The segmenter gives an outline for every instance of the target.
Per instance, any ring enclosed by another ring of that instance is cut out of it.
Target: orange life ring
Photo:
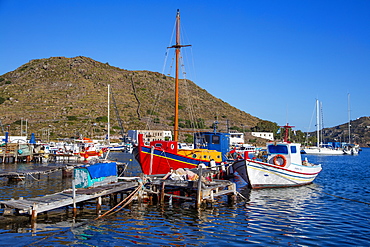
[[[273,159],[273,163],[274,165],[283,167],[285,166],[287,161],[286,162],[286,158],[282,155],[276,155]],[[281,158],[283,160],[282,165],[279,161],[278,163],[278,158]]]

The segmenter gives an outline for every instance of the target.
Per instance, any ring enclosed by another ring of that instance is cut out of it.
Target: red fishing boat
[[[176,44],[170,47],[175,49],[176,60],[175,77],[175,108],[174,131],[174,140],[168,141],[152,141],[149,145],[145,145],[142,133],[138,137],[138,146],[132,151],[136,159],[140,165],[143,173],[148,175],[155,174],[165,174],[171,171],[180,168],[197,168],[200,164],[204,164],[206,166],[214,166],[221,165],[226,159],[222,154],[229,151],[229,134],[213,132],[204,132],[195,134],[193,149],[180,149],[178,139],[179,128],[178,127],[179,82],[179,63],[180,49],[190,45],[180,45],[180,14],[178,10],[176,18]]]

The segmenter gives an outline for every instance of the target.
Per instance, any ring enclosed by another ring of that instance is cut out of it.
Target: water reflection
[[[49,215],[48,219],[40,216],[33,237],[30,225],[14,223],[0,226],[2,245],[14,244],[14,237],[18,240],[20,246],[41,240],[35,245],[44,246],[86,245],[91,246],[129,246],[134,245],[183,246],[187,245],[198,246],[243,246],[247,244],[262,246],[276,245],[281,246],[329,246],[348,245],[367,246],[370,240],[369,206],[363,204],[343,200],[327,194],[335,194],[367,201],[370,195],[368,186],[369,182],[370,166],[366,165],[370,159],[370,152],[365,151],[358,156],[328,157],[317,157],[324,169],[312,185],[290,188],[254,190],[248,189],[243,181],[235,180],[242,196],[235,205],[228,204],[226,198],[222,198],[200,211],[194,208],[194,202],[176,203],[175,199],[171,205],[132,204],[118,213],[98,221],[91,221],[95,216],[95,206],[86,205],[74,224],[70,218]],[[38,181],[27,180],[18,184],[8,184],[6,180],[0,180],[0,199],[6,199],[11,197],[28,196],[62,190],[65,187],[70,188],[69,180],[61,180],[57,173],[48,178],[43,177]],[[128,172],[135,176],[139,175],[137,164],[129,156],[121,157],[120,153],[113,154],[118,160],[131,162]],[[104,205],[103,210],[108,210],[110,206]],[[78,226],[82,221],[89,224]],[[78,227],[70,228],[73,224]]]

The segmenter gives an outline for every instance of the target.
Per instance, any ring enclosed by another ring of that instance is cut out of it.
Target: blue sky
[[[210,1],[180,1],[170,0],[158,1],[126,0],[117,1],[103,0],[99,1],[87,0],[0,0],[0,75],[13,70],[33,59],[46,58],[58,56],[73,57],[82,55],[124,69],[163,72],[166,47],[174,43],[170,42],[175,20],[176,10],[180,9],[184,43],[193,45],[183,50],[184,58],[192,61],[187,77],[216,97],[254,116],[282,125],[288,123],[303,131],[315,130],[313,115],[316,97],[322,102],[324,127],[331,127],[348,122],[347,95],[350,93],[351,119],[370,115],[370,55],[370,0],[331,0],[308,0]]]

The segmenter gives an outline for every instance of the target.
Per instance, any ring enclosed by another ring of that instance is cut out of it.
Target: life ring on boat
[[[276,155],[273,159],[273,163],[274,165],[283,167],[285,166],[287,161],[286,162],[286,158],[282,155],[278,154],[280,155]],[[282,163],[277,160],[280,158],[281,158],[283,162]]]

